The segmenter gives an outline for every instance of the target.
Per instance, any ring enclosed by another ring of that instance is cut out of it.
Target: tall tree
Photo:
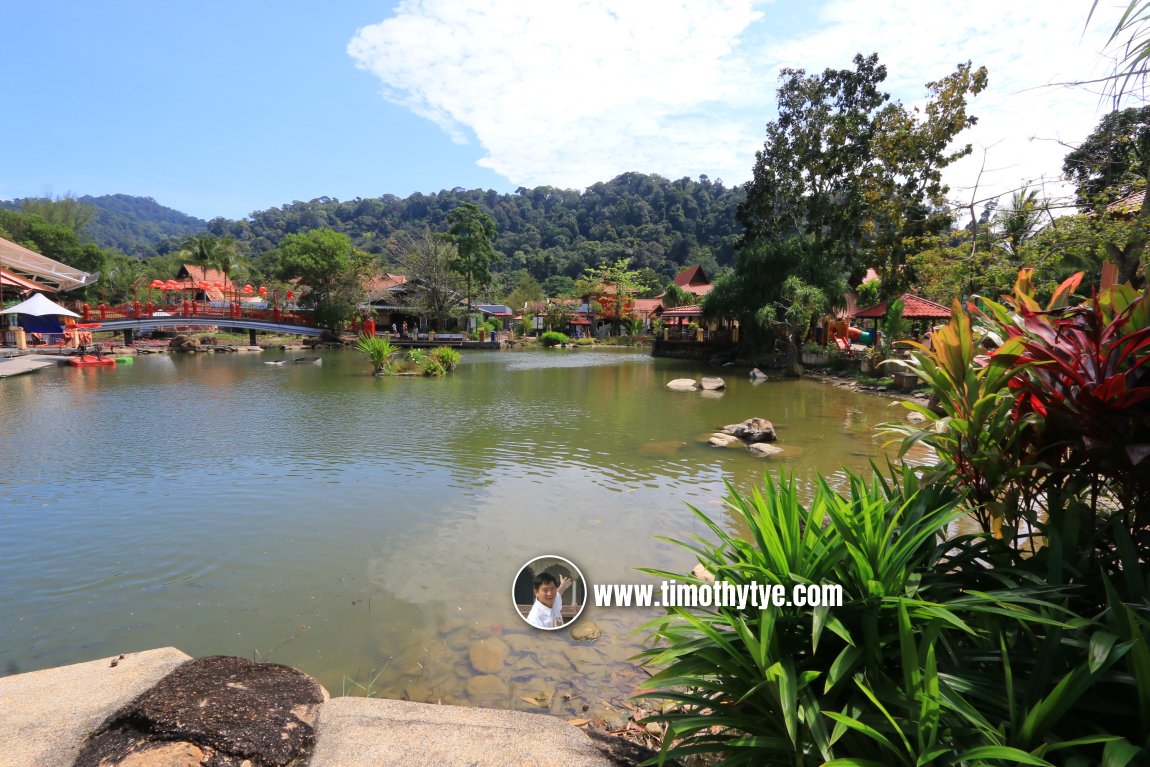
[[[973,70],[969,63],[960,65],[954,73],[927,86],[932,95],[924,108],[908,109],[879,89],[887,74],[876,55],[854,57],[854,70],[827,70],[820,76],[809,76],[802,70],[783,69],[778,98],[779,119],[768,124],[764,149],[757,153],[752,180],[745,185],[746,197],[737,214],[746,228],[742,247],[804,233],[814,258],[825,264],[836,264],[844,276],[860,277],[866,266],[878,266],[882,269],[884,290],[896,291],[903,279],[902,264],[918,240],[948,224],[940,209],[948,188],[941,182],[941,170],[970,151],[969,145],[948,151],[952,138],[976,120],[966,113],[966,97],[979,93],[986,85],[986,68]]]
[[[1150,105],[1106,113],[1081,145],[1066,155],[1062,170],[1076,187],[1078,205],[1083,209],[1101,210],[1118,199],[1145,188],[1150,177]]]
[[[481,288],[489,284],[491,279],[490,268],[497,255],[491,242],[497,234],[494,220],[473,203],[466,202],[451,211],[448,215],[451,236],[458,251],[452,267],[465,278],[467,290],[467,312],[470,319],[472,307],[472,292],[473,286]]]
[[[638,271],[629,269],[630,259],[625,258],[603,267],[590,267],[585,270],[582,282],[588,294],[593,296],[604,315],[611,318],[615,336],[619,335],[624,318],[634,315],[634,300],[642,285]],[[629,312],[627,308],[628,304],[633,308]]]
[[[307,299],[314,307],[316,325],[336,329],[354,314],[357,307],[365,298],[364,279],[372,257],[353,247],[347,236],[326,228],[286,235],[276,252],[279,277],[286,281],[297,280],[308,288]]]
[[[1102,118],[1095,129],[1080,146],[1065,157],[1063,171],[1076,184],[1078,203],[1083,210],[1089,210],[1099,219],[1117,219],[1127,224],[1128,234],[1120,241],[1110,240],[1106,245],[1107,257],[1118,266],[1118,281],[1141,285],[1145,279],[1143,268],[1150,241],[1150,205],[1139,204],[1126,207],[1113,204],[1135,191],[1146,190],[1150,180],[1150,107],[1138,107],[1109,113]]]
[[[406,232],[397,232],[387,242],[386,250],[391,259],[406,276],[408,280],[394,292],[396,301],[401,301],[416,314],[431,319],[433,330],[445,329],[447,318],[457,314],[460,303],[464,297],[460,278],[452,266],[456,253],[455,245],[425,228],[420,235],[414,236]]]

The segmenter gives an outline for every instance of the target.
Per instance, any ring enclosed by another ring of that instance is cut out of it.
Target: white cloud
[[[753,74],[735,49],[742,33],[760,17],[749,0],[614,3],[607,0],[557,0],[540,3],[481,3],[464,0],[426,0],[400,3],[393,18],[360,30],[347,48],[353,59],[383,80],[385,96],[436,122],[458,142],[472,135],[487,153],[480,163],[518,184],[582,187],[629,170],[717,175],[727,171],[748,174],[747,149],[758,142],[764,120],[749,121],[724,113],[725,105],[743,99],[745,84]]]
[[[848,67],[854,53],[877,51],[890,74],[886,84],[895,97],[911,105],[925,96],[925,81],[943,77],[966,59],[990,70],[990,88],[970,105],[980,124],[963,138],[975,144],[975,154],[949,173],[955,197],[968,196],[982,160],[981,146],[989,147],[982,187],[1005,190],[1025,179],[1058,175],[1066,146],[1083,138],[1098,120],[1099,96],[1082,90],[1038,87],[1053,82],[1098,76],[1106,19],[1083,34],[1086,7],[1078,0],[1039,4],[981,0],[953,4],[912,0],[830,0],[815,11],[799,3],[763,3],[752,0],[667,1],[553,0],[541,3],[485,3],[474,0],[404,0],[387,21],[360,29],[347,48],[351,57],[382,80],[386,97],[435,122],[458,142],[474,139],[486,153],[479,162],[518,185],[580,188],[630,170],[678,176],[706,174],[734,184],[747,179],[767,121],[773,117],[778,68],[789,65],[816,72],[828,67]],[[803,30],[783,38],[774,30],[791,28],[798,17]]]
[[[878,52],[889,73],[886,87],[909,106],[926,97],[925,82],[941,78],[965,60],[989,68],[989,89],[971,100],[968,111],[979,118],[976,126],[959,137],[960,142],[972,144],[975,152],[946,171],[952,199],[970,202],[977,182],[979,199],[1043,178],[1056,180],[1069,145],[1077,144],[1095,127],[1103,107],[1096,89],[1061,87],[1053,84],[1104,76],[1106,63],[1099,57],[1112,19],[1097,17],[1089,30],[1083,30],[1089,5],[1075,0],[1037,3],[978,0],[956,3],[889,0],[881,5],[870,0],[833,0],[821,9],[819,24],[812,33],[768,46],[773,65],[803,66],[809,70],[847,66],[854,52]],[[1057,182],[1047,184],[1048,193],[1066,192]],[[817,61],[811,53],[824,52]],[[825,52],[841,52],[836,58]]]

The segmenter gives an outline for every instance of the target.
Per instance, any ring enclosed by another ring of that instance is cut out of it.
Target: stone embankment
[[[0,678],[0,767],[304,767],[505,767],[615,767],[635,765],[654,754],[620,739],[590,735],[554,717],[524,712],[348,697],[331,699],[317,681],[288,666],[220,656],[194,660],[174,647],[160,649]]]

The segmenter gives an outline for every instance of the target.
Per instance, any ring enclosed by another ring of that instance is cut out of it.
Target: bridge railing
[[[76,305],[74,310],[81,315],[83,322],[101,322],[126,319],[131,320],[152,318],[161,319],[172,318],[174,326],[183,318],[215,319],[224,324],[230,319],[240,319],[260,321],[278,324],[312,327],[314,323],[310,315],[277,308],[247,308],[242,304],[228,303],[222,306],[218,302],[186,301],[161,304],[134,302],[110,306],[102,304],[93,306],[85,303]]]

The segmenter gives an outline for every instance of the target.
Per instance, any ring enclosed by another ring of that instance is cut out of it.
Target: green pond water
[[[722,507],[725,480],[747,490],[771,467],[843,481],[842,467],[861,469],[883,453],[874,425],[901,416],[888,400],[809,381],[749,382],[743,370],[725,369],[725,393],[677,393],[664,388],[673,379],[715,373],[698,364],[652,359],[640,351],[469,352],[454,375],[438,379],[370,377],[362,357],[352,352],[327,352],[320,364],[265,365],[283,354],[146,356],[116,370],[59,368],[0,381],[0,673],[14,673],[167,645],[194,655],[230,654],[290,664],[316,677],[332,692],[542,710],[523,698],[550,700],[555,715],[588,715],[623,699],[646,675],[629,661],[644,637],[630,633],[660,610],[587,607],[580,620],[594,620],[605,634],[591,645],[527,627],[513,606],[512,581],[525,561],[551,553],[573,561],[591,584],[656,582],[634,568],[692,569],[687,553],[655,538],[706,534],[686,505],[694,505],[728,526],[735,524]],[[765,461],[740,450],[708,447],[704,439],[717,427],[753,416],[774,421],[785,454]],[[495,636],[510,650],[497,673],[483,676],[472,666],[471,649]]]

